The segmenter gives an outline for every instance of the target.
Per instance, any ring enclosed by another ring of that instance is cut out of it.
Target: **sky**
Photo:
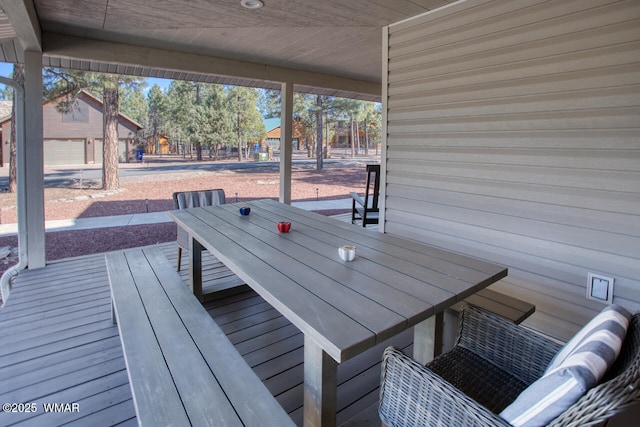
[[[0,76],[9,77],[13,70],[13,64],[2,62],[0,62]]]

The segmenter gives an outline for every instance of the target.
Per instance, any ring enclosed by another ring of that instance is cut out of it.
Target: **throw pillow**
[[[500,416],[512,425],[525,427],[545,425],[565,411],[601,379],[618,356],[632,315],[621,306],[613,305],[607,307],[579,331],[558,353],[550,363],[544,375],[521,393],[516,400],[501,412]]]

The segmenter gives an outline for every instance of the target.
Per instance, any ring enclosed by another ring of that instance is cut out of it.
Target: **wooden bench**
[[[367,171],[366,189],[364,198],[355,192],[351,192],[352,202],[352,225],[357,221],[362,221],[362,226],[365,227],[369,224],[379,224],[379,209],[378,205],[380,181],[380,165],[367,165],[366,169]]]
[[[483,289],[462,301],[455,304],[445,311],[444,318],[443,347],[443,353],[449,350],[453,347],[458,331],[458,317],[465,303],[473,304],[493,313],[501,316],[517,324],[519,324],[535,312],[535,305],[489,289]]]
[[[248,425],[254,426],[294,425],[291,419],[244,360],[185,284],[166,258],[155,248],[138,248],[105,254],[111,290],[113,320],[117,322],[139,425],[152,426],[160,425],[195,426]]]

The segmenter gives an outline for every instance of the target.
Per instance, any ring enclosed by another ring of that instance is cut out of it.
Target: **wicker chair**
[[[184,209],[204,206],[208,206],[224,204],[226,203],[225,193],[223,189],[214,189],[212,190],[190,191],[173,193],[174,209]],[[181,267],[182,249],[189,247],[189,235],[185,230],[178,226],[177,233],[178,254],[177,263],[177,271],[180,271]]]
[[[383,422],[390,426],[510,426],[497,415],[516,398],[522,390],[541,376],[561,345],[470,304],[463,309],[459,337],[453,349],[435,359],[424,367],[392,347],[386,349],[383,357],[379,415]],[[548,425],[556,426],[587,426],[599,423],[640,401],[640,312],[633,316],[619,357],[600,383]]]

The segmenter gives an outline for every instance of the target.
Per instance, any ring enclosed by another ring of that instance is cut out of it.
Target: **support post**
[[[432,360],[436,356],[440,355],[442,350],[443,320],[443,313],[441,312],[419,323],[414,326],[414,351],[413,358],[418,362],[424,365]]]
[[[194,238],[190,236],[189,239],[189,272],[190,280],[189,282],[191,290],[196,297],[201,302],[203,302],[202,279],[202,252],[203,248],[200,242],[199,242]]]
[[[113,297],[113,293],[111,291],[111,299],[110,303],[111,307],[111,315],[112,323],[113,325],[117,325],[117,316],[114,303]]]
[[[303,409],[304,415],[303,425],[306,427],[318,426],[327,427],[336,427],[337,400],[337,362],[324,352],[320,346],[319,346],[305,334],[304,343],[304,405]]]
[[[381,99],[382,103],[381,110],[382,114],[381,141],[381,157],[380,166],[381,164],[380,175],[379,214],[378,232],[385,233],[386,219],[386,179],[388,123],[388,98],[389,76],[389,26],[384,26],[382,33],[382,90]]]
[[[24,85],[25,93],[25,117],[29,117],[25,122],[25,150],[27,154],[26,167],[26,186],[25,208],[27,227],[28,268],[32,269],[44,267],[46,263],[45,242],[44,195],[43,129],[42,68],[42,52],[24,51],[25,81]]]
[[[293,93],[293,83],[290,81],[281,84],[281,127],[280,150],[280,189],[279,202],[287,204],[291,204],[291,185],[292,163],[292,139]]]

